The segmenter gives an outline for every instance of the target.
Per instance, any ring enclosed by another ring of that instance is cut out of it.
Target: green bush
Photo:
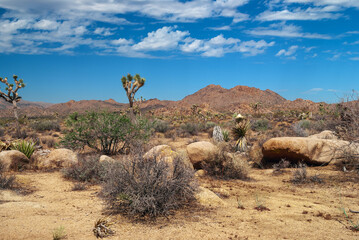
[[[13,150],[17,150],[23,153],[27,156],[28,159],[30,159],[35,150],[35,143],[31,141],[21,140],[17,141],[12,142],[10,148]]]
[[[260,120],[256,120],[251,123],[251,129],[255,131],[265,131],[269,129],[270,127],[270,122],[266,119],[258,119]]]
[[[196,199],[194,195],[197,188],[197,183],[196,183],[193,170],[185,166],[183,159],[179,156],[174,158],[173,162],[170,164],[162,159],[156,159],[156,157],[144,160],[142,157],[138,156],[133,159],[129,159],[113,163],[109,170],[106,180],[104,182],[102,193],[107,202],[109,208],[115,211],[133,216],[148,217],[154,218],[163,215],[167,215],[172,211],[190,203]]]
[[[186,133],[190,134],[191,135],[197,135],[200,129],[200,128],[199,124],[195,123],[186,123],[181,125],[181,129]]]
[[[312,124],[311,121],[307,120],[302,120],[300,121],[299,122],[299,126],[304,129],[308,130],[312,128]]]
[[[165,121],[161,120],[156,120],[154,123],[154,128],[156,132],[166,133],[170,128],[169,123]]]
[[[56,131],[60,131],[60,126],[58,122],[54,120],[43,120],[41,121],[39,120],[34,122],[30,125],[34,130],[39,131],[48,131],[52,130]]]
[[[217,125],[215,122],[214,122],[208,121],[210,122],[206,122],[205,126],[205,130],[212,129]]]
[[[70,115],[65,122],[65,124],[68,128],[60,143],[65,147],[73,149],[82,149],[87,146],[105,154],[114,154],[127,151],[134,142],[139,141],[146,141],[150,137],[152,126],[147,119],[142,118],[138,118],[133,121],[126,115],[122,114],[103,112],[99,113],[93,112],[82,115],[75,113]]]

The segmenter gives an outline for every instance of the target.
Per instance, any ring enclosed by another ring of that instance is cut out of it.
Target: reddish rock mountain
[[[186,97],[179,102],[184,105],[201,104],[208,104],[209,107],[218,110],[228,110],[236,107],[241,104],[247,104],[247,105],[256,103],[261,102],[263,107],[270,106],[280,104],[286,101],[286,100],[278,94],[268,89],[264,91],[257,88],[244,86],[237,86],[230,89],[225,89],[218,85],[211,84],[193,94]]]
[[[119,111],[125,109],[126,105],[127,104],[119,103],[117,102],[112,99],[110,99],[105,101],[97,100],[84,100],[78,101],[70,100],[69,102],[57,104],[51,106],[45,109],[49,112],[55,113],[55,112],[61,115],[66,115],[75,112],[83,113],[87,111]]]

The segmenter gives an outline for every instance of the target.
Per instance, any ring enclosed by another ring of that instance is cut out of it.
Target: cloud
[[[359,8],[359,1],[355,0],[285,0],[286,3],[294,3],[309,4],[313,4],[317,6],[324,6],[341,7],[352,8],[350,7]]]
[[[275,21],[279,20],[283,21],[296,20],[311,20],[332,19],[336,19],[343,15],[340,15],[342,14],[329,12],[324,8],[310,8],[310,7],[305,10],[298,8],[291,11],[287,9],[282,10],[278,11],[272,11],[268,10],[260,14],[256,17],[256,20],[263,21]]]
[[[229,26],[223,26],[221,27],[211,27],[207,28],[215,31],[227,31],[231,30],[231,27]]]
[[[142,41],[134,45],[132,48],[137,51],[149,51],[164,50],[168,50],[176,48],[178,45],[179,41],[183,40],[184,38],[185,37],[189,35],[188,31],[183,32],[175,29],[175,32],[173,27],[163,27],[155,31],[148,33],[147,37],[142,40]]]
[[[33,27],[34,29],[45,30],[54,30],[58,28],[60,24],[59,22],[51,20],[43,19],[39,21],[34,24]]]
[[[115,34],[112,31],[115,29],[109,28],[99,27],[101,28],[96,28],[94,32],[94,34],[105,36],[109,36]]]
[[[289,48],[288,50],[282,49],[274,56],[284,56],[288,57],[291,56],[296,53],[296,52],[298,48],[298,46],[296,45],[294,45],[290,47]]]
[[[320,39],[331,39],[331,37],[330,36],[316,33],[303,33],[301,27],[291,24],[287,25],[284,23],[274,23],[276,24],[272,24],[268,27],[260,27],[250,30],[246,30],[245,32],[251,35],[258,36],[271,36],[278,37],[297,38]]]
[[[246,56],[254,56],[262,53],[269,47],[273,46],[276,43],[274,42],[267,43],[267,42],[263,40],[257,41],[252,40],[248,41],[241,41],[240,39],[232,38],[224,38],[222,34],[208,40],[191,39],[191,38],[186,39],[185,44],[181,46],[181,50],[188,53],[197,52],[206,57],[221,57],[227,53],[236,53],[234,52],[242,53]]]
[[[131,40],[133,39],[129,40],[122,38],[118,38],[120,39],[113,40],[110,42],[114,45],[128,45],[133,44],[133,40]]]
[[[350,60],[355,61],[359,61],[359,57],[354,57],[350,58]]]
[[[53,0],[49,1],[39,0],[34,0],[30,1],[26,0],[1,0],[0,7],[14,11],[24,13],[38,14],[45,15],[49,13],[57,13],[58,15],[67,16],[67,19],[78,16],[98,21],[111,22],[119,21],[122,19],[117,17],[118,14],[136,13],[144,16],[169,22],[188,22],[213,17],[229,17],[236,21],[241,21],[248,19],[248,15],[237,11],[238,7],[247,4],[250,0],[194,0],[190,1],[172,0],[160,1],[162,0],[131,0],[125,1],[103,0],[81,0],[77,1],[67,0]]]

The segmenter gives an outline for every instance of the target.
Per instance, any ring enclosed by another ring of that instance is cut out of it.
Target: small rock
[[[223,206],[227,205],[222,199],[213,192],[206,188],[200,186],[199,191],[196,195],[196,198],[199,203],[206,206]]]
[[[9,151],[4,151],[0,152],[0,164],[1,162],[4,166],[4,171],[13,170],[17,171],[17,170],[21,169],[30,163],[29,159],[26,156],[26,155],[21,152],[17,150],[7,150]]]

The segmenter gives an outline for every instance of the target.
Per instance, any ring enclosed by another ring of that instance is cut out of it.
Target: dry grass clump
[[[155,157],[145,160],[140,156],[136,156],[131,159],[127,159],[113,163],[110,168],[103,184],[102,194],[106,201],[110,210],[119,212],[132,217],[144,217],[155,218],[159,216],[164,216],[169,214],[174,210],[186,205],[191,204],[195,199],[194,195],[197,190],[197,183],[195,179],[193,170],[185,166],[184,160],[179,156],[175,157],[171,164],[161,159],[160,160]]]
[[[53,120],[39,120],[34,122],[29,126],[36,131],[42,132],[45,131],[52,131],[50,130],[56,131],[60,131],[60,126],[58,122],[59,121]]]
[[[0,137],[3,137],[5,135],[5,131],[4,128],[0,127]]]
[[[51,137],[45,137],[41,138],[41,143],[45,145],[45,143],[47,147],[50,148],[54,148],[56,146],[56,142],[55,138]]]
[[[273,164],[273,175],[279,175],[284,173],[286,171],[283,169],[290,167],[290,162],[284,159],[281,159],[279,163]]]
[[[3,163],[1,161],[0,163],[0,189],[14,189],[16,184],[15,181],[16,180],[15,176],[6,176],[4,171],[5,167]]]
[[[99,218],[95,223],[95,225],[93,229],[93,232],[97,239],[98,238],[103,238],[108,237],[115,234],[115,232],[110,228],[113,224],[109,219],[105,218]]]
[[[80,156],[79,159],[78,163],[73,165],[70,167],[63,169],[62,172],[65,178],[82,182],[94,183],[98,183],[102,181],[105,177],[107,169],[106,168],[108,163],[106,162],[100,163],[99,160],[99,156],[95,155],[90,155],[86,156]]]
[[[323,183],[323,180],[317,175],[312,176],[308,176],[307,172],[307,168],[306,164],[300,163],[295,171],[294,171],[292,180],[291,181],[292,183],[297,184],[302,184],[311,182],[314,183]]]
[[[62,226],[59,227],[53,230],[53,240],[60,240],[67,239],[67,235],[64,227]]]
[[[202,163],[202,168],[207,171],[208,174],[217,177],[227,179],[240,179],[245,180],[249,179],[249,175],[248,177],[250,167],[248,163],[243,154],[235,154],[231,153],[233,148],[227,143],[221,143],[217,145],[219,150],[217,154],[213,160]]]
[[[78,183],[75,183],[72,189],[72,191],[81,191],[86,190],[88,186],[87,183],[80,182],[76,182]]]

